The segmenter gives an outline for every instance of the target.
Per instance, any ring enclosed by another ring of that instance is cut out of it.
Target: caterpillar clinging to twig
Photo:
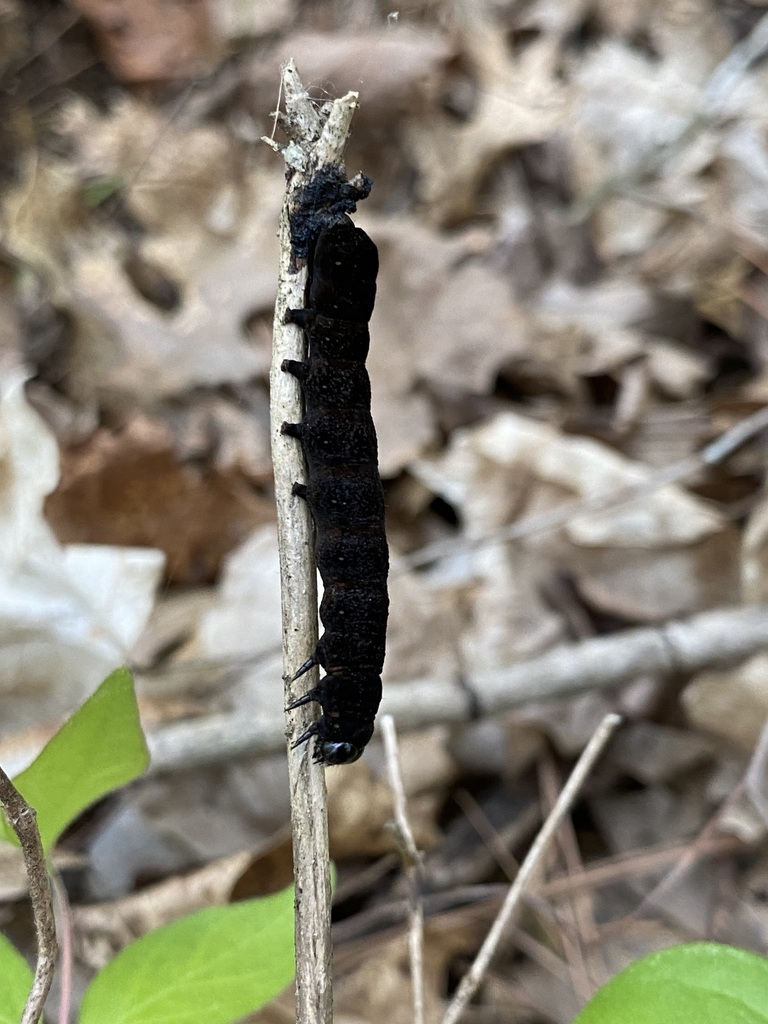
[[[308,185],[300,217],[293,224],[296,251],[305,245],[309,268],[306,309],[288,311],[288,319],[304,329],[309,348],[307,361],[285,360],[281,368],[295,376],[302,386],[305,410],[303,422],[282,424],[282,432],[301,441],[308,469],[308,482],[294,484],[294,493],[308,502],[316,528],[316,561],[325,587],[319,613],[325,630],[312,656],[293,677],[297,678],[317,663],[327,672],[316,687],[290,705],[289,710],[316,700],[323,713],[297,740],[297,744],[316,736],[315,759],[323,764],[344,764],[357,760],[371,737],[380,700],[388,608],[387,578],[389,561],[384,524],[384,498],[378,471],[377,439],[370,411],[371,389],[365,362],[369,347],[368,323],[374,306],[379,258],[375,243],[346,216],[358,199],[367,196],[371,184],[366,178],[356,185],[327,170]]]

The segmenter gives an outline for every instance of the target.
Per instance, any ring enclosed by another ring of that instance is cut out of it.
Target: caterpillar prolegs
[[[387,579],[389,560],[384,524],[384,500],[378,469],[377,439],[370,411],[371,389],[365,362],[369,347],[368,325],[374,306],[379,256],[374,242],[346,216],[356,200],[366,196],[371,184],[365,179],[360,187],[335,176],[325,176],[306,189],[303,220],[293,225],[295,238],[306,243],[309,268],[306,308],[288,311],[287,319],[303,328],[308,342],[307,361],[285,360],[281,366],[301,383],[305,410],[301,423],[283,423],[282,432],[301,441],[308,472],[307,482],[294,484],[294,494],[307,501],[316,527],[316,562],[325,588],[319,611],[324,631],[311,658],[295,674],[296,679],[317,663],[326,673],[317,686],[291,704],[288,710],[315,701],[323,713],[297,740],[297,745],[315,736],[314,759],[329,766],[357,761],[371,737],[382,693],[381,672],[384,659],[388,605]]]

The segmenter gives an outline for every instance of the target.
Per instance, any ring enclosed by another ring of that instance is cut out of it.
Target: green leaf
[[[67,721],[46,745],[34,762],[14,779],[15,786],[35,809],[44,849],[49,852],[64,829],[87,807],[103,796],[139,776],[149,764],[149,756],[140,724],[131,673],[122,667],[107,677],[97,690]],[[3,822],[5,837],[17,842],[9,827]]]
[[[669,948],[642,958],[608,982],[579,1014],[574,1024],[768,1024],[768,961],[752,953],[734,947],[712,943],[695,943]]]
[[[292,887],[270,897],[205,909],[155,931],[129,945],[96,976],[84,997],[79,1024],[211,1024],[228,1024],[263,1006],[289,983],[293,975],[293,891]]]
[[[83,195],[86,205],[92,209],[96,208],[102,204],[121,189],[125,183],[119,178],[106,175],[96,177],[85,184],[83,191]]]
[[[26,961],[10,942],[0,933],[0,1024],[19,1024],[33,981],[33,973]]]

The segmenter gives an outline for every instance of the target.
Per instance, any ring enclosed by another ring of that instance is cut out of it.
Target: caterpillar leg
[[[302,440],[304,429],[303,423],[292,423],[284,422],[281,426],[281,432],[283,435],[293,437]]]
[[[292,490],[292,494],[305,500],[308,500],[308,490],[307,485],[297,482],[293,486]]]
[[[316,655],[312,655],[297,671],[291,678],[291,682],[295,681],[319,663]],[[294,704],[289,709],[293,708],[317,699],[314,695],[315,691],[311,691]]]
[[[314,311],[307,309],[287,309],[284,318],[284,323],[292,323],[303,329],[308,328],[314,322],[315,316]]]
[[[304,706],[310,703],[319,701],[319,695],[314,688],[292,702],[286,707],[286,711],[292,711],[299,707]]]
[[[318,724],[317,721],[311,724],[296,740],[292,745],[291,749],[295,749],[301,744],[308,740],[313,736],[318,734]]]
[[[290,373],[298,379],[302,380],[307,376],[309,369],[307,362],[288,359],[282,361],[281,367],[282,371]]]

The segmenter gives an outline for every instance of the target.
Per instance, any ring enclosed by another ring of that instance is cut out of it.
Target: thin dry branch
[[[662,487],[694,477],[704,469],[719,464],[749,440],[768,429],[768,406],[764,406],[713,440],[696,454],[657,470],[640,484],[620,490],[601,493],[559,505],[545,512],[526,517],[504,528],[472,538],[465,537],[434,543],[398,560],[395,572],[399,574],[413,568],[420,567],[459,551],[476,549],[486,544],[515,541],[564,526],[572,519],[585,514],[615,509],[636,501],[642,501]]]
[[[484,716],[495,715],[532,702],[555,699],[623,683],[648,675],[665,678],[736,664],[768,648],[768,604],[741,608],[716,610],[658,626],[637,629],[557,647],[544,654],[494,671],[473,674],[469,680],[471,693],[453,677],[421,679],[386,687],[382,711],[394,716],[399,729],[408,730],[470,721],[477,712]],[[283,725],[278,716],[232,714],[169,725],[147,736],[152,758],[150,774],[173,772],[209,764],[227,762],[238,757],[275,754],[283,748]]]
[[[423,956],[424,934],[424,918],[422,872],[422,856],[416,845],[408,817],[405,792],[400,767],[399,751],[394,720],[391,715],[383,715],[380,722],[383,736],[389,778],[394,800],[395,821],[405,862],[405,872],[409,897],[409,951],[413,1004],[413,1024],[424,1024],[425,1016],[424,989],[424,961]]]
[[[53,979],[58,951],[51,888],[41,839],[36,820],[36,812],[23,798],[4,771],[0,767],[0,804],[4,810],[9,824],[19,839],[26,867],[37,938],[37,960],[33,984],[21,1020],[21,1024],[35,1024],[40,1018]]]
[[[306,478],[306,472],[298,444],[280,433],[282,423],[302,420],[298,382],[280,369],[284,359],[302,356],[303,334],[296,326],[284,323],[286,309],[303,307],[307,270],[292,267],[291,215],[298,207],[304,187],[320,166],[340,166],[358,95],[351,93],[317,111],[304,88],[292,60],[282,68],[282,86],[286,113],[280,118],[290,142],[283,148],[270,139],[263,140],[282,154],[286,164],[286,193],[279,226],[280,253],[278,291],[275,310],[270,388],[271,437],[277,510],[281,582],[283,653],[286,705],[295,697],[290,679],[317,644],[317,596],[315,563],[311,555],[313,531],[307,506],[292,495],[293,482]],[[332,1015],[330,912],[331,895],[327,827],[327,804],[323,768],[307,756],[307,746],[296,752],[291,745],[310,723],[311,710],[304,708],[290,714],[287,722],[296,904],[296,1014],[300,1024],[329,1024]],[[301,685],[313,685],[316,669]]]
[[[449,1005],[443,1019],[443,1024],[455,1024],[459,1020],[486,973],[496,949],[520,902],[523,894],[534,872],[565,816],[573,805],[577,795],[605,746],[621,721],[620,715],[608,714],[601,722],[581,756],[524,860],[498,915],[469,970],[462,980],[452,1001]]]

